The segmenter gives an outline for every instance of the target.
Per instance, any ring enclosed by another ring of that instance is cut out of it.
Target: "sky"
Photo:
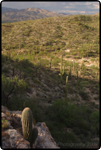
[[[76,1],[78,2],[72,1],[22,1],[24,2],[20,1],[22,2],[18,1],[19,2],[15,1],[15,2],[10,1],[6,2],[8,1],[2,1],[2,7],[14,8],[18,9],[33,8],[37,8],[44,9],[50,11],[54,11],[58,13],[74,14],[94,14],[99,12],[100,2],[98,1]]]

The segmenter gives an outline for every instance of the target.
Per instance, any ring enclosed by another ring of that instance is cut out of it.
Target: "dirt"
[[[89,94],[90,98],[90,102],[93,102],[97,105],[99,105],[99,101],[94,99],[96,97],[98,97],[98,94],[92,94],[92,93],[89,88],[85,88],[84,86],[84,91]]]
[[[85,58],[87,59],[82,58],[77,60],[78,59],[69,58],[65,58],[65,57],[62,59],[70,61],[77,63],[79,63],[80,67],[83,61],[84,62],[85,66],[89,67],[94,65],[97,66],[98,66],[98,62],[96,61],[97,62],[93,61],[89,60],[91,59]],[[66,51],[67,51],[67,50],[66,49]]]

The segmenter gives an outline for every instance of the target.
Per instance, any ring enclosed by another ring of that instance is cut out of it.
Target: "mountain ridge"
[[[49,17],[61,16],[65,16],[68,14],[57,13],[54,11],[52,12],[47,10],[36,8],[31,8],[21,9],[17,9],[2,7],[2,23],[11,22],[15,22],[27,20],[32,20],[44,18]]]

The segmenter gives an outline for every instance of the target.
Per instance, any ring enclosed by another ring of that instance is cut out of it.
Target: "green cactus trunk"
[[[31,141],[32,133],[32,126],[33,116],[31,111],[30,108],[27,107],[23,110],[22,115],[22,126],[24,138],[30,142]]]
[[[38,131],[37,128],[33,128],[32,132],[32,136],[30,144],[31,148],[36,139],[38,135]]]
[[[65,70],[65,68],[63,64],[63,56],[62,54],[61,62],[60,71],[59,75],[61,76],[61,83],[63,80],[63,78],[62,78],[64,74]]]
[[[69,79],[71,79],[71,67],[70,65],[69,75]]]
[[[22,115],[22,127],[24,138],[30,142],[31,149],[32,147],[32,146],[36,139],[38,135],[38,131],[37,128],[33,128],[32,130],[32,125],[33,119],[32,110],[31,112],[30,108],[27,107],[23,110]]]

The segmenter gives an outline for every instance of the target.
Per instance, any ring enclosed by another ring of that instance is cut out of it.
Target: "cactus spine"
[[[30,146],[32,147],[32,145],[35,141],[38,135],[38,132],[37,128],[33,128],[32,130],[32,125],[33,119],[32,110],[31,112],[30,108],[27,107],[23,110],[22,115],[22,127],[24,138],[30,142]]]
[[[30,108],[27,107],[23,110],[22,115],[22,126],[24,138],[30,142],[32,134],[32,124],[33,118],[32,113],[30,109]]]

